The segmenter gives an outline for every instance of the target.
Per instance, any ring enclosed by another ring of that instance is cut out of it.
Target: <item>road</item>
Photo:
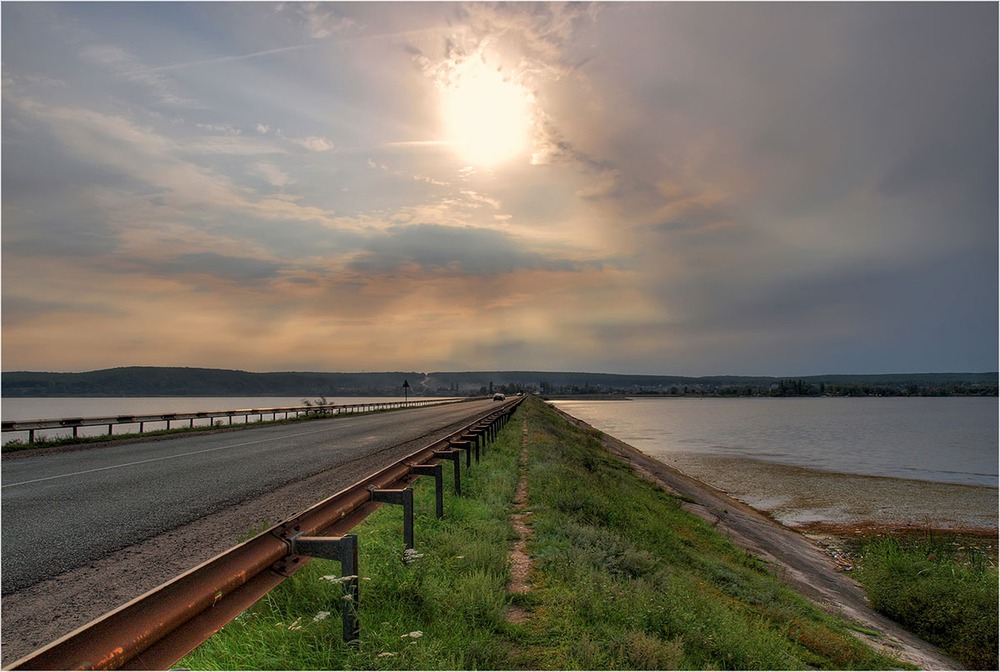
[[[3,655],[4,663],[134,597],[233,545],[241,533],[281,521],[361,478],[450,433],[496,406],[492,401],[477,401],[232,431],[177,436],[166,440],[127,443],[63,453],[2,461],[2,529]],[[59,633],[38,634],[53,620],[61,621]]]

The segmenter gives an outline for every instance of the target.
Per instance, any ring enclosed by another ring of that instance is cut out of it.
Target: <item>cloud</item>
[[[422,35],[407,42],[405,46],[413,61],[438,90],[448,90],[460,81],[470,62],[481,61],[490,67],[494,67],[535,101],[531,129],[531,165],[544,165],[556,160],[573,160],[574,151],[561,135],[546,108],[543,92],[555,82],[571,73],[577,65],[567,62],[565,52],[577,30],[595,19],[598,13],[597,5],[589,4],[468,3],[454,6],[458,17],[452,22],[462,26],[461,30],[450,29],[444,32],[444,39],[433,41]]]
[[[515,239],[495,230],[453,227],[428,224],[390,227],[371,239],[365,246],[365,250],[349,264],[351,270],[382,274],[405,273],[414,268],[435,274],[488,276],[526,270],[572,271],[581,268],[584,264],[566,259],[556,259],[522,249]]]
[[[577,191],[577,195],[585,199],[599,199],[613,196],[617,193],[619,184],[619,171],[615,170],[605,170],[598,175],[596,181],[584,189]]]
[[[595,21],[602,7],[595,3],[534,3],[528,4],[510,3],[502,4],[480,3],[467,3],[460,6],[460,12],[468,23],[473,34],[493,36],[499,41],[508,40],[516,42],[517,52],[532,60],[534,68],[565,75],[569,70],[568,60],[565,54],[577,30],[583,25]]]
[[[315,39],[321,39],[345,32],[356,24],[353,20],[343,15],[340,7],[323,2],[297,2],[293,3],[282,3],[276,7],[275,11],[282,12],[286,10],[290,11],[293,16],[304,23],[310,36]]]
[[[271,186],[280,188],[296,182],[289,175],[273,164],[264,162],[258,162],[250,166],[252,173],[262,176]]]
[[[288,154],[287,150],[264,138],[247,137],[239,133],[229,133],[224,135],[217,135],[186,139],[182,142],[177,142],[177,150],[180,154],[209,156],[208,155],[246,156],[250,157],[267,155]]]
[[[5,294],[3,298],[3,317],[6,324],[15,326],[30,325],[34,320],[49,318],[54,314],[58,314],[65,319],[73,317],[99,315],[106,319],[123,317],[122,311],[109,302],[89,301],[44,300],[25,294],[11,292]]]
[[[500,201],[496,199],[476,192],[471,190],[462,190],[461,194],[466,197],[473,207],[487,206],[493,209],[500,209],[502,205]]]
[[[538,3],[136,4],[123,14],[85,5],[16,3],[4,7],[3,248],[5,358],[49,368],[128,364],[155,355],[163,364],[331,367],[554,367],[693,374],[996,368],[997,315],[997,8],[989,4],[892,4]],[[517,162],[472,169],[447,145],[438,87],[469,59],[485,59],[530,93],[535,111],[533,145]],[[317,342],[338,342],[337,352],[311,347]],[[175,318],[161,330],[152,328],[165,313]],[[111,321],[101,308],[121,310]]]
[[[84,58],[104,67],[121,80],[141,86],[152,95],[155,101],[172,107],[192,108],[201,107],[195,101],[181,93],[179,89],[170,79],[147,67],[121,47],[109,44],[93,44],[83,48],[81,54]]]
[[[180,70],[188,68],[217,64],[221,64],[258,58],[272,55],[298,51],[311,48],[312,44],[299,44],[236,55],[230,55],[193,61],[188,61],[153,67],[145,68],[144,72],[146,76],[156,73]]]
[[[229,136],[239,136],[242,134],[242,130],[230,124],[214,124],[196,123],[195,127],[202,131]]]
[[[28,99],[8,99],[18,111],[48,124],[54,134],[77,160],[115,171],[131,180],[143,182],[157,191],[176,208],[188,208],[199,205],[221,210],[227,209],[263,217],[268,216],[281,220],[296,219],[323,221],[331,214],[320,208],[298,205],[292,201],[267,198],[253,199],[228,175],[210,166],[202,165],[186,158],[188,154],[223,153],[247,154],[272,153],[276,150],[258,140],[226,137],[223,145],[217,144],[222,138],[213,140],[210,145],[200,139],[189,143],[173,139],[149,127],[140,126],[125,116],[103,114],[87,109],[50,106]],[[125,202],[124,194],[120,193],[114,197]]]
[[[146,263],[146,269],[164,276],[192,275],[207,276],[232,282],[245,283],[253,283],[276,278],[282,266],[271,261],[256,258],[231,256],[210,252],[191,252],[174,256],[170,258]]]
[[[334,144],[325,137],[313,136],[302,138],[290,138],[291,142],[312,152],[325,152],[334,149]]]

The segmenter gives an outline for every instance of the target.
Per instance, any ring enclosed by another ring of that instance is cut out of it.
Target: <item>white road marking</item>
[[[327,429],[317,430],[253,441],[227,445],[179,454],[153,458],[75,472],[12,483],[5,483],[0,487],[5,488],[75,476],[96,472],[121,468],[153,462],[166,460],[250,445],[281,439],[285,439],[330,431]]]

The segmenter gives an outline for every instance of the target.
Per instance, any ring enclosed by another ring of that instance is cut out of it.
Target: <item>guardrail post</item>
[[[461,435],[460,439],[467,442],[475,444],[475,453],[476,463],[478,464],[480,460],[480,440],[478,434],[469,433]]]
[[[456,450],[447,450],[443,451],[433,451],[433,456],[442,459],[448,459],[454,461],[454,486],[456,495],[461,496],[460,461],[460,452]]]
[[[464,450],[466,455],[466,465],[467,469],[471,467],[471,446],[469,441],[455,441],[449,440],[449,448],[456,450]]]
[[[403,522],[404,544],[405,549],[414,549],[414,543],[413,488],[397,489],[387,489],[369,488],[371,500],[376,502],[396,504],[403,506]]]
[[[443,498],[443,468],[441,464],[432,464],[410,465],[411,473],[418,475],[431,475],[435,477],[436,518],[440,519],[444,517]]]
[[[291,539],[291,550],[293,554],[338,561],[341,563],[344,594],[342,602],[343,636],[345,642],[351,642],[358,639],[360,632],[360,625],[358,617],[359,599],[358,558],[357,535],[345,535],[341,537],[308,537],[298,536]]]

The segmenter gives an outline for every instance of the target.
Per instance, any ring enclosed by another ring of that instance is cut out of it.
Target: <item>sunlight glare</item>
[[[523,154],[528,150],[531,127],[531,94],[520,85],[504,78],[501,72],[477,59],[470,59],[451,85],[442,91],[442,113],[446,138],[463,160],[482,166],[493,166]]]

